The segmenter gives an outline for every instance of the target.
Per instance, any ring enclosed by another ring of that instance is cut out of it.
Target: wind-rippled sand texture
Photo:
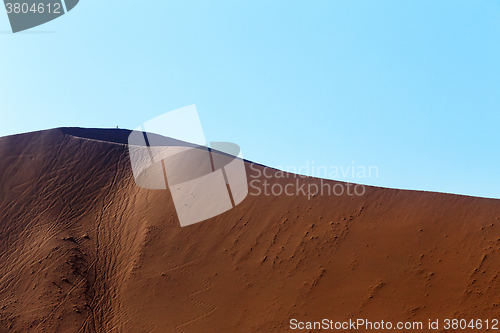
[[[367,187],[364,196],[305,195],[255,196],[251,194],[236,208],[204,222],[181,228],[169,190],[145,190],[135,185],[125,144],[128,130],[55,129],[0,138],[0,332],[93,332],[118,333],[145,332],[287,332],[292,318],[302,321],[319,321],[325,318],[342,321],[352,318],[394,322],[446,318],[485,319],[500,318],[500,273],[500,200],[436,193]],[[255,178],[271,183],[320,184],[321,179],[289,177]],[[247,175],[257,177],[263,166],[246,163]],[[339,182],[322,181],[331,185]]]

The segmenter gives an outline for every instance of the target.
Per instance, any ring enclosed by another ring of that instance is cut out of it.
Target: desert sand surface
[[[376,321],[424,321],[449,318],[484,319],[500,318],[500,200],[427,192],[368,187],[363,195],[268,196],[251,194],[235,208],[209,220],[181,228],[169,190],[143,190],[134,183],[126,142],[130,131],[63,128],[4,137],[0,138],[0,332],[94,333],[233,332],[289,332],[290,320],[317,321],[327,318],[336,321],[360,318]],[[285,178],[269,177],[268,183],[333,184],[338,182],[285,174]],[[248,179],[264,180],[263,167],[246,161]]]

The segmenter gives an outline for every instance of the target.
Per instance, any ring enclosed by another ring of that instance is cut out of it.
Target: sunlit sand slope
[[[55,129],[0,138],[0,332],[156,332],[287,332],[290,319],[317,321],[327,318],[336,321],[361,318],[377,321],[425,321],[441,318],[491,319],[500,317],[500,201],[446,194],[367,187],[363,196],[307,193],[307,184],[334,186],[336,182],[285,174],[264,178],[263,166],[246,163],[247,175],[255,184],[293,184],[294,196],[256,196],[253,187],[245,200],[235,208],[209,220],[181,228],[169,190],[145,190],[135,184],[125,143],[129,130]],[[306,193],[295,192],[304,183]]]

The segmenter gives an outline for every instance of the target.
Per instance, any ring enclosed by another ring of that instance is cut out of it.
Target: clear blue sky
[[[320,166],[378,166],[378,178],[336,178],[380,186],[446,192],[500,198],[500,0],[332,1],[237,1],[94,1],[82,0],[75,9],[58,19],[24,33],[11,34],[6,12],[0,15],[0,136],[62,126],[135,128],[141,123],[165,112],[196,103],[207,141],[229,141],[240,144],[245,158],[271,166]]]

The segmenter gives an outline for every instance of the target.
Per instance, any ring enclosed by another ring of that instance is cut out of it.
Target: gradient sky
[[[63,126],[136,128],[139,124],[168,111],[195,103],[208,141],[230,141],[240,145],[245,158],[271,166],[291,167],[312,166],[340,167],[377,166],[378,178],[334,177],[338,179],[387,187],[445,192],[500,198],[500,26],[500,0],[331,1],[237,1],[82,1],[75,9],[58,19],[23,33],[11,34],[6,12],[0,15],[0,136]]]

